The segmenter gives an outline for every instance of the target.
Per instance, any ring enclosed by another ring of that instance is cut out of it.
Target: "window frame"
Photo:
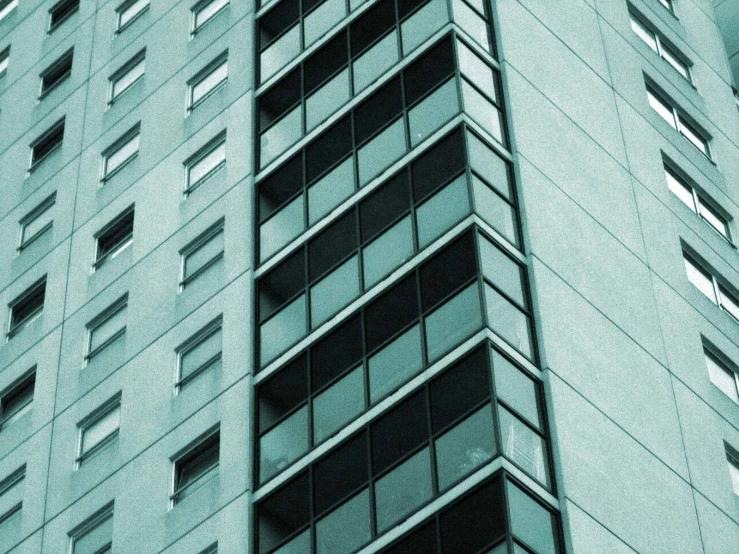
[[[71,76],[72,71],[74,47],[71,47],[49,66],[39,74],[40,80],[40,89],[38,99],[42,100]],[[46,78],[53,75],[54,79],[50,84],[46,85]],[[58,75],[56,73],[61,69],[65,70]],[[70,65],[66,69],[66,63]]]
[[[198,72],[187,82],[188,88],[187,110],[188,114],[225,86],[228,82],[228,50],[225,50]],[[226,73],[223,79],[219,81],[210,89],[196,100],[193,100],[194,96],[195,88],[218,70],[225,65],[226,67]]]
[[[133,230],[122,238],[115,246],[100,256],[100,238],[112,230],[120,223],[131,214],[135,214],[135,205],[131,205],[102,228],[94,235],[95,240],[94,259],[92,270],[94,272],[98,270],[110,259],[111,259],[131,245],[133,240]]]
[[[126,293],[118,299],[87,323],[86,327],[87,333],[85,361],[86,364],[125,334],[127,329],[127,321],[120,329],[116,331],[107,339],[93,349],[92,344],[95,330],[99,328],[127,308],[128,304],[128,293]]]
[[[108,97],[107,104],[108,108],[114,104],[124,93],[130,90],[133,86],[144,78],[145,72],[146,48],[144,48],[135,54],[119,68],[110,75],[108,87]],[[115,85],[131,72],[135,68],[140,64],[143,64],[143,68],[140,74],[124,88],[116,93],[115,90]]]
[[[715,164],[712,157],[712,150],[710,144],[712,137],[701,127],[696,123],[679,108],[647,78],[646,83],[648,102],[651,109],[656,112],[659,117],[673,128],[697,150],[712,163]],[[672,116],[672,122],[666,120],[663,116],[652,104],[652,99],[671,112]],[[704,152],[689,138],[688,134],[692,134],[702,141],[706,151]],[[685,129],[689,129],[690,133],[686,134]]]
[[[689,282],[704,296],[710,301],[719,307],[725,313],[731,317],[734,322],[739,323],[739,318],[733,314],[725,305],[728,302],[724,299],[724,295],[729,298],[729,302],[733,302],[735,306],[739,306],[739,300],[736,293],[732,290],[733,288],[721,278],[717,277],[714,271],[706,268],[706,264],[700,261],[696,255],[689,252],[683,248],[683,259],[706,277],[710,277],[716,301],[706,295],[689,279]]]
[[[674,9],[674,7],[673,0],[658,0],[661,5],[666,9],[674,16],[676,16]]]
[[[739,398],[739,375],[735,364],[730,360],[714,346],[704,339],[703,346],[704,355],[707,360],[709,359],[722,370],[729,374],[733,377],[734,384],[734,388],[737,398]],[[709,371],[709,379],[713,385],[717,388],[726,396],[727,396],[710,377],[710,369]],[[739,401],[735,401],[731,399],[734,403],[739,403]]]
[[[48,34],[52,33],[62,25],[76,13],[79,11],[80,4],[80,0],[60,0],[48,9],[49,16],[49,24],[47,32]],[[61,18],[54,22],[55,12],[68,8],[72,8],[61,15]]]
[[[145,13],[150,9],[150,0],[126,0],[115,9],[116,15],[116,25],[115,34],[120,34],[131,25]],[[144,2],[146,3],[137,10],[125,23],[121,23],[124,13],[135,6],[139,2]]]
[[[223,317],[221,313],[216,318],[209,322],[186,340],[175,349],[176,357],[175,380],[175,395],[179,394],[187,385],[223,359],[223,345],[218,353],[214,355],[185,377],[182,377],[182,361],[183,357],[197,349],[201,345],[218,332],[223,333]]]
[[[19,241],[16,249],[19,253],[27,248],[49,230],[53,227],[54,222],[53,218],[30,236],[26,238],[26,229],[29,224],[37,220],[43,215],[48,213],[56,204],[56,191],[43,200],[19,220]]]
[[[70,539],[69,554],[75,554],[75,543],[82,538],[104,523],[109,519],[113,519],[114,505],[114,501],[111,501],[67,533]],[[110,554],[112,546],[112,541],[104,545],[96,554]]]
[[[102,152],[102,161],[101,176],[100,180],[103,185],[106,182],[137,158],[141,147],[141,133],[140,122],[137,122],[133,127],[128,130]],[[110,170],[109,165],[111,158],[122,151],[127,147],[136,141],[136,150],[121,161],[114,167]]]
[[[225,257],[225,218],[222,217],[193,240],[180,250],[181,263],[179,288],[180,292],[184,291],[189,284]],[[189,275],[185,275],[187,258],[202,248],[222,233],[224,233],[224,249],[217,254]]]
[[[35,320],[42,314],[45,306],[45,298],[47,275],[45,275],[35,282],[9,303],[9,323],[7,335],[9,340]],[[43,294],[40,305],[19,321],[14,321],[14,312],[17,306],[35,295],[43,287]]]
[[[218,476],[220,467],[220,423],[201,435],[182,449],[170,459],[172,463],[172,476],[171,493],[169,498],[171,510],[185,498],[180,498],[181,494],[189,488],[191,494]],[[184,485],[180,485],[183,470],[188,464],[193,462],[201,455],[207,452],[213,454],[209,450],[215,447],[217,457],[214,463],[208,466],[193,479]]]
[[[18,5],[19,0],[8,0],[4,2],[0,2],[0,23],[7,17],[14,12]]]
[[[227,159],[226,145],[227,133],[227,129],[224,129],[207,142],[193,154],[186,159],[183,163],[185,171],[185,187],[183,193],[185,200],[203,184],[223,168],[225,167]],[[224,151],[223,159],[195,182],[191,183],[191,175],[192,169],[222,146]]]
[[[9,67],[9,62],[10,46],[8,46],[1,51],[0,52],[0,78],[4,77],[7,73],[8,65]]]
[[[650,34],[656,44],[656,52],[660,58],[664,61],[684,79],[693,86],[694,83],[691,68],[693,64],[689,59],[666,39],[647,19],[637,12],[630,5],[629,13],[632,30],[651,50],[655,51],[633,28],[634,24],[638,25],[642,31]],[[669,60],[670,57],[674,59],[684,67],[685,75]]]
[[[0,434],[6,426],[15,421],[27,413],[32,409],[35,394],[36,364],[20,377],[0,392]],[[16,400],[20,394],[27,390],[30,385],[30,398],[23,401],[22,405],[16,407],[15,411],[10,414],[6,414],[6,405],[9,400]]]
[[[190,9],[191,14],[190,39],[194,38],[199,31],[227,8],[230,4],[230,0],[200,0],[193,5]],[[209,5],[221,2],[223,4],[207,18],[198,25],[198,15],[206,9]]]
[[[94,410],[84,418],[77,424],[78,434],[77,454],[75,460],[75,470],[79,469],[85,461],[89,459],[101,451],[119,437],[120,432],[121,404],[122,396],[120,392],[113,397]],[[103,438],[98,442],[86,450],[83,450],[85,433],[108,416],[118,410],[118,427]]]
[[[64,116],[53,124],[30,144],[30,163],[28,173],[32,173],[46,160],[56,152],[63,146],[65,126],[65,118]],[[37,149],[41,146],[46,146],[49,141],[57,139],[58,134],[58,141],[42,154],[37,154]]]

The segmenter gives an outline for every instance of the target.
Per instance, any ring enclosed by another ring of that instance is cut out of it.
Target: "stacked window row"
[[[690,253],[683,251],[685,268],[689,281],[703,294],[712,302],[721,308],[726,313],[732,317],[734,321],[739,322],[739,292],[722,277],[718,277],[711,271],[706,268],[707,264],[698,260],[696,255]]]
[[[258,387],[257,393],[260,412],[259,441],[260,481],[265,481],[275,475],[339,429],[435,362],[443,355],[483,327],[484,322],[520,352],[530,358],[534,356],[531,320],[526,307],[524,269],[490,242],[484,235],[468,232],[437,256],[422,266],[298,357],[278,370]]]
[[[494,42],[491,36],[490,15],[483,2],[479,0],[437,0],[378,0],[348,27],[350,51],[345,54],[353,61],[355,94],[400,59],[401,55],[406,55],[447,22],[451,12],[458,25],[486,50],[490,51]],[[265,82],[357,8],[364,0],[283,0],[257,19],[257,33],[259,45],[258,72],[259,83]],[[322,75],[328,76],[328,72],[322,71]]]
[[[260,322],[268,335],[284,325],[280,310],[290,310],[290,303],[305,297],[306,314],[294,322],[296,334],[281,338],[274,335],[265,343],[262,361],[266,363],[305,333],[321,324],[362,292],[370,288],[474,210],[484,215],[484,219],[514,246],[518,244],[516,213],[509,165],[473,133],[462,126],[442,140],[374,192],[259,280]]]
[[[540,385],[494,349],[484,345],[425,385],[307,468],[259,504],[259,552],[310,552],[309,544],[315,544],[316,552],[349,553],[384,532],[500,454],[508,457],[545,486],[549,487],[549,456],[542,414]],[[340,529],[351,529],[352,533],[340,533]]]
[[[311,56],[259,97],[260,167],[265,167],[274,159],[369,85],[449,21],[447,0],[431,0],[400,27],[404,30],[403,39],[399,41],[397,30],[392,31],[367,50],[366,44],[376,39],[375,35],[387,32],[385,26],[395,29],[394,0],[380,0],[375,6]],[[468,68],[484,68],[482,60],[473,60],[474,54],[465,46],[463,52],[458,53]],[[398,53],[399,42],[402,42],[403,54]],[[421,70],[407,78],[415,80]],[[462,5],[461,0],[455,0],[456,4]]]
[[[486,131],[501,144],[506,144],[498,72],[487,65],[462,42],[451,35],[443,39],[429,50],[425,55],[380,89],[257,185],[259,201],[259,260],[265,261],[393,163],[459,113],[462,107]],[[455,61],[459,53],[459,73]]]

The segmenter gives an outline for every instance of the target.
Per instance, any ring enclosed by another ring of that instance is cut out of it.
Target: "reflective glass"
[[[652,32],[647,29],[637,20],[631,15],[631,27],[634,32],[640,37],[642,41],[646,43],[650,48],[656,52],[658,51],[657,42],[656,38]]]
[[[33,209],[34,214],[29,220],[27,215],[22,223],[21,247],[33,239],[37,238],[39,234],[48,229],[53,223],[53,212],[52,208],[55,202],[55,195],[43,202],[40,208]]]
[[[471,133],[467,133],[470,162],[473,170],[480,174],[483,178],[506,198],[510,200],[512,196],[510,177],[507,163],[475,135]]]
[[[700,151],[705,155],[708,156],[708,148],[707,141],[696,131],[688,124],[684,121],[680,119],[680,132]]]
[[[297,23],[293,28],[288,31],[280,38],[267,48],[260,56],[260,83],[264,83],[269,78],[283,67],[300,53],[300,27]]]
[[[548,473],[545,460],[547,456],[545,443],[541,437],[510,412],[503,407],[499,405],[499,414],[501,434],[502,448],[504,454],[545,486],[549,486]]]
[[[206,364],[220,355],[222,347],[222,329],[219,327],[206,337],[195,345],[184,352],[180,356],[180,372],[179,379],[184,380],[199,370]]]
[[[271,127],[265,132],[260,135],[260,167],[264,167],[280,154],[286,150],[302,136],[302,106],[300,105]]]
[[[125,327],[126,319],[126,304],[119,307],[108,317],[90,329],[89,348],[90,353],[97,349]]]
[[[137,0],[128,5],[126,8],[119,12],[118,26],[119,30],[127,24],[137,16],[146,8],[149,6],[149,0]]]
[[[304,19],[304,48],[307,48],[323,35],[337,23],[346,15],[346,5],[345,0],[326,0],[314,10],[309,13]]]
[[[226,148],[225,141],[223,141],[209,152],[188,167],[188,178],[187,189],[190,191],[199,185],[204,180],[208,177],[225,162],[226,156]]]
[[[737,495],[739,495],[739,470],[738,463],[733,457],[729,457],[728,462],[730,475],[734,492]]]
[[[419,207],[416,212],[419,245],[422,249],[470,212],[470,205],[468,194],[466,175],[461,175]]]
[[[457,41],[457,45],[460,69],[463,75],[467,77],[487,95],[492,101],[498,101],[498,97],[495,79],[492,68],[488,65],[461,41]]]
[[[474,40],[487,51],[491,50],[487,29],[487,22],[470,8],[461,0],[452,0],[453,17],[455,22]]]
[[[404,55],[408,54],[440,28],[449,20],[447,5],[446,0],[432,0],[417,11],[401,24],[402,46]]]
[[[310,295],[311,301],[311,326],[315,327],[326,320],[359,294],[360,287],[359,282],[358,256],[354,256],[311,287]]]
[[[526,418],[529,422],[538,428],[541,424],[535,382],[498,352],[493,349],[493,369],[497,395],[500,399]]]
[[[475,202],[475,212],[492,227],[507,239],[515,246],[518,246],[518,241],[516,229],[516,214],[514,208],[506,202],[485,183],[473,174],[472,177],[472,185]]]
[[[81,536],[77,538],[73,541],[72,554],[96,554],[109,551],[102,548],[112,542],[113,524],[112,513],[111,515]]]
[[[350,157],[328,173],[308,189],[308,203],[309,225],[313,224],[332,210],[355,191],[354,176],[354,158]]]
[[[143,76],[145,72],[145,58],[142,57],[137,63],[113,81],[112,86],[111,100],[115,99],[136,82],[139,78]]]
[[[261,437],[259,446],[260,460],[260,482],[263,482],[289,465],[309,449],[308,408],[304,406]]]
[[[321,123],[350,99],[351,91],[349,79],[349,71],[348,67],[326,83],[306,100],[306,132],[310,132],[314,127]]]
[[[191,107],[197,103],[227,79],[228,70],[227,61],[224,61],[220,64],[200,80],[192,85],[191,90]]]
[[[428,447],[421,451],[375,482],[376,520],[378,532],[382,532],[398,520],[431,498],[433,493],[432,489],[430,455]]]
[[[194,15],[194,29],[197,30],[218,13],[223,8],[229,3],[229,0],[213,0],[206,5],[200,8]]]
[[[137,133],[114,151],[106,156],[105,165],[105,176],[109,175],[138,153],[139,147],[139,134]]]
[[[99,419],[87,426],[83,428],[82,432],[81,453],[83,455],[99,444],[110,435],[119,429],[120,413],[120,405],[116,405],[114,408],[105,414]]]
[[[650,106],[669,124],[673,127],[677,128],[672,108],[654,95],[649,89],[648,92],[648,98]]]
[[[688,66],[668,48],[661,44],[661,54],[663,58],[666,61],[687,80],[690,80]]]
[[[713,358],[714,357],[706,353],[705,357],[710,379],[723,393],[737,403],[739,403],[739,395],[737,391],[737,382],[735,373]]]
[[[306,301],[305,294],[301,296],[288,305],[262,325],[260,329],[260,365],[264,365],[304,335],[306,331]]]
[[[281,547],[275,550],[273,554],[304,554],[310,551],[310,541],[311,537],[310,533],[310,529],[308,529]]]
[[[554,527],[552,514],[518,487],[510,481],[506,481],[512,533],[519,537],[532,547],[538,554],[555,554],[559,551],[555,543]]]
[[[365,406],[364,377],[363,369],[361,365],[337,381],[313,400],[313,412],[314,444],[319,443],[364,410]]]
[[[736,300],[732,294],[731,294],[721,286],[719,288],[721,304],[721,307],[732,316],[735,320],[739,321],[739,301]]]
[[[429,362],[434,361],[442,354],[466,338],[474,331],[480,328],[482,324],[478,283],[475,283],[465,289],[425,318],[426,328],[426,340]]]
[[[679,180],[669,171],[665,169],[665,174],[669,189],[688,207],[695,212],[696,208],[694,201],[694,197],[691,189]]]
[[[339,507],[324,518],[316,523],[316,554],[349,554],[371,539],[371,529],[369,488],[365,490]]]
[[[363,249],[363,260],[364,282],[365,288],[369,288],[413,255],[414,248],[411,216],[409,215],[388,229],[380,236]]]
[[[476,122],[494,138],[502,144],[505,144],[502,127],[501,115],[497,108],[488,100],[468,83],[465,79],[462,79],[462,91],[463,95],[464,111],[470,115]]]
[[[489,324],[494,331],[500,335],[520,352],[529,358],[533,357],[531,333],[528,317],[491,287],[486,284],[485,289],[486,305]]]
[[[356,95],[379,77],[383,73],[398,61],[399,57],[397,31],[393,31],[382,39],[376,44],[358,58],[353,64],[354,86],[354,94]]]
[[[703,219],[717,231],[721,235],[728,240],[729,238],[728,224],[725,219],[721,216],[711,207],[707,204],[699,197],[699,212]]]
[[[368,363],[369,369],[370,393],[371,404],[375,403],[383,396],[420,371],[423,365],[420,326],[415,325],[395,339],[370,358]]]
[[[479,240],[480,256],[480,261],[483,275],[498,286],[503,292],[522,307],[526,305],[524,291],[523,278],[523,274],[521,266],[504,253],[496,246],[487,239],[481,236]]]
[[[405,153],[406,149],[406,143],[404,119],[400,118],[393,123],[378,135],[360,148],[357,154],[360,186],[365,184]]]
[[[432,93],[411,109],[408,114],[411,143],[412,147],[416,146],[459,112],[459,103],[455,78],[450,80]]]
[[[712,277],[703,270],[692,263],[688,258],[684,258],[685,265],[688,278],[694,286],[714,303],[718,303]]]
[[[435,441],[435,445],[439,490],[443,490],[493,457],[496,451],[492,409],[492,405],[488,404],[458,424]]]
[[[187,279],[200,271],[220,255],[224,253],[224,233],[222,229],[209,238],[206,242],[202,243],[194,250],[185,255],[184,260],[184,265],[183,278]]]
[[[260,226],[260,262],[262,262],[271,256],[304,231],[304,220],[303,211],[304,205],[303,196],[300,195],[275,214],[268,220]]]

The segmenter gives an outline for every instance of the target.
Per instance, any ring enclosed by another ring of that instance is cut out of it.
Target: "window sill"
[[[215,265],[224,258],[224,251],[222,251],[219,253],[201,267],[180,282],[180,290],[183,291],[190,284],[196,279],[207,271]]]
[[[117,167],[111,171],[105,174],[101,179],[101,184],[99,188],[101,188],[113,177],[123,170],[127,166],[133,162],[138,156],[138,151],[126,159]]]
[[[214,86],[214,87],[195,102],[190,105],[187,110],[188,117],[196,108],[204,103],[208,99],[224,88],[228,82],[228,78],[226,78]]]
[[[188,497],[219,476],[219,462],[216,462],[214,465],[204,470],[203,474],[190,483],[176,490],[170,497],[170,501],[173,508]],[[188,495],[181,499],[180,496],[186,491]]]
[[[91,362],[94,358],[119,339],[125,335],[126,331],[126,326],[124,326],[115,333],[105,341],[87,354],[85,357],[85,363],[87,364]]]
[[[220,163],[195,183],[185,189],[184,194],[186,200],[194,191],[202,186],[206,181],[210,179],[222,169],[225,167],[226,162],[224,161]]]
[[[48,231],[53,228],[53,220],[26,240],[15,249],[20,254],[30,246]]]
[[[83,463],[98,454],[115,441],[119,435],[119,429],[117,429],[87,451],[76,458],[76,469],[79,469]]]
[[[27,172],[29,176],[35,172],[38,168],[41,165],[49,158],[59,150],[60,150],[62,145],[61,143],[53,148],[42,157],[32,163]]]

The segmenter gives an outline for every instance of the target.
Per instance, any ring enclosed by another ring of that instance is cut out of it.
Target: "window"
[[[687,206],[694,212],[701,216],[701,218],[726,240],[731,243],[731,238],[728,218],[724,217],[717,209],[713,207],[714,203],[708,200],[693,187],[675,170],[665,165],[665,174],[669,189]]]
[[[34,393],[35,381],[35,365],[30,372],[11,385],[4,391],[0,395],[0,431],[2,431],[5,427],[31,411]]]
[[[708,142],[704,132],[698,130],[691,124],[686,121],[686,117],[659,93],[654,90],[650,85],[647,85],[647,93],[650,106],[670,125],[675,129],[703,154],[710,159],[711,157]]]
[[[65,119],[63,118],[57,122],[30,145],[31,151],[31,164],[30,171],[32,171],[45,159],[55,151],[62,146],[64,133]]]
[[[96,236],[96,250],[95,261],[93,269],[98,269],[109,260],[114,258],[132,244],[133,237],[134,211],[133,207],[131,207],[100,231]]]
[[[196,33],[208,22],[225,8],[229,4],[229,0],[203,0],[192,6],[192,34]]]
[[[106,181],[138,155],[140,140],[140,123],[138,123],[117,140],[103,152],[103,156],[102,181]]]
[[[56,198],[56,191],[34,208],[19,221],[20,229],[20,234],[18,250],[22,251],[52,228],[53,224],[53,208]]]
[[[225,84],[227,80],[227,58],[228,52],[226,51],[219,56],[191,79],[188,83],[189,96],[188,101],[188,105],[189,111],[193,109],[199,104]]]
[[[674,14],[674,10],[673,1],[671,0],[659,0],[660,4],[661,4],[672,13]]]
[[[730,476],[734,493],[739,497],[739,455],[733,450],[728,447],[726,452]]]
[[[704,353],[710,379],[723,393],[735,402],[739,404],[739,377],[734,369],[730,365],[727,358],[721,354],[713,347],[709,348],[704,343]]]
[[[77,462],[77,468],[87,459],[94,454],[100,451],[118,437],[121,411],[120,394],[110,400],[78,424],[80,434]]]
[[[684,259],[687,275],[692,284],[711,301],[720,307],[728,314],[739,323],[739,300],[737,300],[737,296],[714,275],[706,269],[690,255],[684,252]]]
[[[203,437],[197,440],[195,444],[188,446],[185,453],[174,459],[174,480],[173,493],[171,497],[172,504],[176,505],[218,475],[219,465],[219,455],[220,435],[219,430],[209,432]]]
[[[18,0],[6,0],[4,1],[0,1],[0,22],[12,12],[16,8],[18,4]]]
[[[150,0],[127,0],[116,9],[117,17],[117,27],[116,32],[121,32],[131,23],[145,12],[149,8]]]
[[[135,55],[119,69],[111,75],[110,80],[109,104],[114,103],[117,98],[142,78],[145,72],[145,62],[146,50],[144,49]]]
[[[209,323],[176,349],[178,361],[177,365],[176,390],[178,392],[207,370],[214,370],[220,367],[222,355],[222,315]]]
[[[46,276],[45,276],[37,282],[10,303],[10,321],[8,335],[9,339],[39,317],[43,312],[46,284]]]
[[[58,27],[79,9],[79,0],[62,0],[49,9],[50,19],[49,28],[49,32],[54,31]]]
[[[675,48],[667,44],[664,38],[643,21],[643,19],[630,11],[631,27],[635,34],[653,50],[685,79],[691,82],[690,63],[682,54],[679,54]]]
[[[4,77],[7,72],[7,68],[9,63],[9,57],[10,47],[6,47],[3,51],[0,51],[0,77]]]
[[[115,302],[87,324],[88,334],[88,339],[86,360],[88,361],[92,359],[125,334],[126,330],[126,316],[128,295],[126,294]]]
[[[224,166],[226,162],[226,131],[224,130],[184,162],[186,173],[186,184],[184,193],[186,197]]]
[[[207,547],[198,554],[217,554],[218,552],[218,543],[216,542]]]
[[[182,261],[182,267],[180,287],[184,289],[194,280],[223,259],[224,253],[224,222],[222,219],[204,232],[181,251]]]
[[[113,522],[113,503],[110,503],[85,521],[69,533],[71,540],[71,554],[110,554],[112,550]]]
[[[73,48],[66,52],[56,61],[49,67],[40,74],[41,84],[40,97],[43,97],[60,84],[71,75],[73,58]]]
[[[0,481],[0,547],[5,551],[10,551],[15,543],[20,539],[21,533],[21,514],[24,492],[25,474],[26,470],[25,465],[16,470]]]

